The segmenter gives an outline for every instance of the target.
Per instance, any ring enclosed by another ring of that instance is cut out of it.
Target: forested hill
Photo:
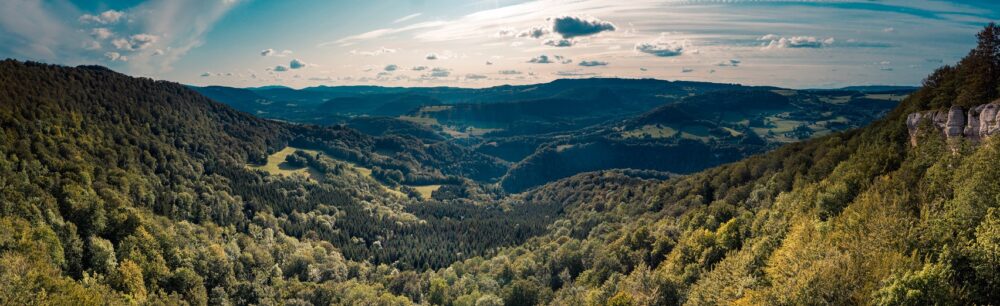
[[[866,127],[783,146],[773,151],[685,176],[660,181],[657,173],[610,171],[579,174],[497,201],[466,180],[434,195],[476,196],[474,200],[413,201],[382,191],[382,185],[349,169],[335,154],[294,153],[290,161],[311,165],[325,174],[311,181],[301,176],[285,177],[249,170],[238,163],[290,137],[311,133],[301,144],[337,144],[322,136],[351,131],[286,125],[264,133],[253,126],[277,124],[255,120],[227,123],[230,116],[246,116],[226,110],[207,116],[193,112],[215,104],[176,101],[189,94],[183,87],[140,79],[132,79],[99,69],[62,67],[7,61],[0,66],[0,238],[0,304],[98,304],[487,305],[935,305],[988,305],[1000,300],[1000,148],[1000,140],[991,137],[976,144],[961,138],[946,140],[930,121],[915,129],[918,146],[911,146],[905,118],[910,113],[978,106],[1000,98],[1000,27],[991,24],[979,34],[979,45],[957,64],[940,68],[888,115]],[[173,125],[184,110],[158,110],[137,105],[190,105],[194,121],[219,130],[188,136],[178,134],[203,128]],[[379,138],[340,138],[344,144],[362,144]],[[385,161],[408,154],[380,154],[369,162]],[[230,145],[219,149],[195,140],[216,141]]]
[[[448,265],[456,260],[493,252],[500,247],[517,244],[542,232],[560,208],[553,205],[499,207],[489,192],[465,177],[486,178],[504,173],[504,163],[446,143],[426,145],[418,139],[393,136],[372,137],[344,127],[317,127],[262,120],[206,98],[184,86],[174,83],[126,76],[101,67],[70,67],[6,60],[0,62],[0,230],[0,304],[184,304],[274,304],[289,299],[280,295],[278,280],[322,282],[387,274],[395,269],[420,270]],[[402,184],[442,184],[446,194],[432,198]],[[362,285],[356,292],[379,295],[384,289]],[[275,155],[294,150],[287,159],[272,161]],[[374,180],[380,175],[389,175],[389,180]],[[486,229],[511,228],[499,233]],[[383,272],[373,272],[381,264]]]
[[[979,45],[955,66],[943,66],[926,79],[924,86],[884,118],[867,127],[781,147],[774,151],[664,182],[629,182],[614,173],[576,175],[533,191],[531,198],[566,203],[565,220],[556,221],[549,233],[484,261],[471,260],[452,266],[473,278],[488,275],[501,280],[505,301],[559,305],[959,305],[991,305],[1000,299],[1000,166],[1000,139],[992,138],[977,144],[961,137],[949,140],[930,122],[920,123],[918,146],[910,146],[905,118],[913,112],[978,106],[1000,98],[1000,27],[991,24],[979,34]],[[510,267],[511,273],[496,273],[496,266]],[[451,271],[438,271],[445,280]]]

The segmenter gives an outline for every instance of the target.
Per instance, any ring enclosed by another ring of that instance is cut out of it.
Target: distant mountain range
[[[507,192],[517,192],[577,173],[606,169],[623,168],[688,173],[769,150],[779,145],[864,125],[883,115],[915,88],[894,86],[857,86],[840,89],[794,90],[774,87],[646,79],[591,78],[558,80],[549,83],[476,89],[445,87],[412,88],[371,86],[313,87],[297,89],[275,86],[242,89],[216,86],[191,88],[213,99],[258,116],[290,122],[324,125],[344,125],[375,136],[397,135],[415,138],[429,143],[448,142],[508,161],[513,164],[499,182]]]

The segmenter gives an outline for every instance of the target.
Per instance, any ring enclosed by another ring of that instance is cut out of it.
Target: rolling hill
[[[274,293],[273,278],[317,282],[357,277],[359,268],[373,271],[379,266],[412,271],[444,266],[458,259],[494,253],[497,247],[518,244],[543,231],[560,210],[557,205],[502,205],[494,200],[496,193],[466,178],[488,180],[505,172],[504,162],[443,142],[424,144],[419,139],[369,136],[349,128],[300,125],[260,119],[211,100],[179,84],[127,76],[96,66],[67,67],[4,59],[0,64],[0,220],[5,230],[0,239],[1,304],[49,303],[94,304],[160,303],[164,304],[271,303],[287,299]],[[503,233],[486,230],[499,227],[514,228]],[[438,195],[425,194],[434,189],[448,191]]]
[[[875,110],[887,100],[800,91],[735,92],[706,100],[695,95],[629,120],[584,128],[581,135],[607,140],[608,147],[628,142],[629,126],[687,124],[696,113],[705,126],[723,128],[734,123],[726,112],[750,113],[778,108],[784,112],[765,115],[742,132],[758,134],[753,127],[771,130],[757,140],[777,148],[682,176],[651,170],[610,170],[580,173],[511,195],[469,178],[498,172],[491,165],[506,165],[447,140],[428,144],[417,138],[368,135],[343,126],[314,126],[261,119],[216,102],[178,84],[122,75],[98,66],[67,67],[9,60],[0,62],[0,227],[0,304],[103,304],[488,305],[855,305],[995,304],[1000,292],[1000,156],[996,110],[1000,104],[1000,26],[990,25],[979,34],[979,45],[955,66],[942,67],[884,116],[865,126],[785,144],[776,121],[795,120],[814,131],[825,114],[795,115],[801,105]],[[442,185],[427,198],[406,184],[432,181]],[[583,144],[572,141],[545,148],[568,154]],[[681,142],[712,143],[682,136],[665,138]],[[721,102],[726,111],[694,107]]]
[[[794,90],[771,87],[752,87],[729,84],[593,78],[555,81],[543,84],[472,89],[442,87],[432,88],[386,88],[369,86],[321,87],[293,90],[285,88],[267,90],[270,101],[261,99],[256,90],[229,89],[247,94],[245,99],[214,87],[194,88],[215,99],[241,108],[249,100],[261,102],[256,109],[240,109],[283,120],[327,125],[342,124],[376,136],[397,135],[412,137],[428,142],[444,141],[510,162],[512,166],[503,176],[502,189],[514,193],[562,178],[589,171],[623,168],[689,173],[770,150],[780,145],[862,126],[883,115],[912,90],[904,87],[875,86],[828,90]]]

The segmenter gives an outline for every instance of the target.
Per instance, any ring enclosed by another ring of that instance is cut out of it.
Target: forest
[[[864,127],[786,145],[769,152],[680,177],[654,171],[612,170],[582,173],[512,195],[482,181],[504,175],[506,162],[447,142],[426,145],[421,138],[367,135],[346,127],[290,124],[261,119],[211,100],[180,84],[126,76],[97,66],[68,67],[12,60],[0,61],[0,229],[0,304],[11,305],[606,305],[871,305],[988,305],[1000,300],[1000,161],[1000,141],[949,139],[925,125],[915,147],[910,142],[905,119],[911,112],[983,105],[1000,99],[1000,26],[989,24],[978,35],[978,46],[956,65],[939,68],[914,92],[884,117]],[[290,160],[317,169],[318,177],[282,176],[250,168],[288,145],[322,152]],[[429,199],[387,191],[384,178],[366,177],[347,170],[349,164],[399,171],[381,171],[395,181],[446,184]]]

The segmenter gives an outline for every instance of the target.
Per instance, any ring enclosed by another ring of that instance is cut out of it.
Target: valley
[[[266,117],[305,124],[342,125],[376,136],[392,135],[416,138],[426,143],[446,142],[512,163],[502,176],[480,181],[486,184],[496,183],[507,192],[515,193],[556,180],[589,171],[624,168],[682,173],[689,173],[771,150],[781,145],[863,126],[885,114],[913,90],[903,87],[868,90],[797,90],[708,83],[618,79],[581,79],[526,86],[506,86],[482,89],[440,88],[322,87],[299,89],[242,89],[215,87],[193,88],[203,94],[242,110]],[[401,111],[391,115],[379,110],[390,107]],[[576,160],[575,164],[567,164],[564,160]],[[702,155],[696,159],[681,156]]]
[[[9,59],[0,63],[0,305],[722,305],[993,305],[1000,299],[1000,142],[1000,25],[990,23],[976,35],[976,47],[956,63],[939,67],[917,87],[855,86],[836,89],[803,89],[637,78],[583,78],[479,88],[438,87],[321,86],[296,89],[280,86],[241,88],[190,85],[124,74],[98,64],[73,66]],[[797,38],[768,41],[767,48],[820,49],[840,41]],[[639,56],[677,57],[685,48],[652,43],[635,45]],[[560,29],[564,46],[586,31],[560,23],[584,22],[572,17],[557,17],[551,30]],[[81,16],[77,22],[106,25],[114,14]],[[123,42],[135,52],[154,39],[136,35]],[[534,57],[528,64],[570,65],[571,59]],[[460,60],[444,53],[423,55],[421,61]],[[292,60],[298,65],[267,70],[280,72],[319,67]],[[586,18],[587,25],[610,32],[614,24]],[[268,49],[250,56],[282,57],[293,53]],[[733,59],[712,67],[734,67],[744,62]],[[590,67],[608,65],[588,60]]]

